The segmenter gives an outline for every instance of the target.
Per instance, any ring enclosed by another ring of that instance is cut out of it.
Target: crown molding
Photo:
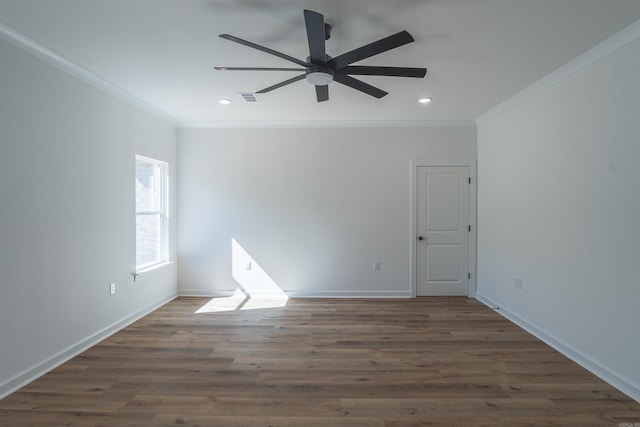
[[[550,74],[501,103],[485,113],[477,117],[475,121],[478,126],[482,125],[490,121],[557,84],[622,48],[632,42],[640,38],[640,21],[637,21],[574,59]]]
[[[337,120],[335,121],[251,121],[217,122],[213,121],[193,122],[179,122],[178,127],[182,129],[236,128],[420,128],[443,127],[476,127],[475,120],[452,120],[384,121],[375,120],[341,121]]]
[[[0,38],[24,51],[29,53],[88,84],[121,100],[173,126],[177,126],[178,120],[161,110],[105,79],[46,47],[4,23],[0,22]]]

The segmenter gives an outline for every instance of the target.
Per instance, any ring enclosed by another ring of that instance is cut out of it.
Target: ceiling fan
[[[426,75],[427,68],[375,66],[357,66],[351,64],[412,42],[414,38],[406,31],[402,31],[345,53],[333,58],[326,54],[324,42],[330,38],[331,26],[325,22],[322,14],[308,10],[304,10],[304,16],[310,56],[304,61],[274,50],[228,34],[219,34],[221,38],[259,50],[292,62],[304,68],[229,67],[215,67],[216,70],[233,71],[303,71],[304,73],[261,90],[256,93],[262,94],[304,79],[315,87],[318,102],[327,101],[329,97],[328,85],[334,81],[342,84],[377,98],[381,98],[389,93],[353,77],[350,75],[365,75],[422,78]]]

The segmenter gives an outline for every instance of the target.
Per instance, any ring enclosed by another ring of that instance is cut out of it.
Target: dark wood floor
[[[180,297],[17,392],[0,401],[0,426],[208,426],[233,427],[420,426],[424,425],[505,426],[615,426],[640,422],[640,405],[476,301],[464,298],[446,298],[403,300],[289,300],[284,307],[252,308],[250,303],[237,310],[195,313],[210,299]]]

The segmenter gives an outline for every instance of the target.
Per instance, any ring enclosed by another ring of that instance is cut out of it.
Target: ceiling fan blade
[[[309,10],[304,10],[304,15],[308,42],[310,54],[310,62],[316,65],[324,65],[326,62],[325,37],[325,28],[323,15]]]
[[[272,86],[268,87],[257,92],[255,93],[261,94],[266,93],[279,88],[295,82],[304,79],[306,75],[302,74],[300,75],[284,81]]]
[[[388,93],[380,89],[361,81],[349,76],[341,74],[334,74],[334,81],[335,81],[360,91],[377,98],[381,98],[388,94]]]
[[[427,69],[425,68],[401,67],[390,67],[368,66],[346,66],[335,72],[339,74],[362,75],[386,76],[409,77],[422,78],[426,75]]]
[[[316,90],[317,100],[319,102],[321,102],[329,100],[329,94],[328,85],[324,85],[326,86],[315,86]]]
[[[307,67],[313,65],[308,63],[280,52],[274,50],[234,36],[227,34],[220,34],[219,37],[234,42],[256,49],[295,63],[303,67]]]
[[[413,42],[414,38],[406,31],[402,31],[343,54],[336,57],[327,62],[328,65],[335,70],[341,69],[353,63],[379,54],[406,44]]]
[[[215,70],[224,71],[291,71],[302,72],[306,69],[294,68],[282,68],[248,67],[214,67]]]

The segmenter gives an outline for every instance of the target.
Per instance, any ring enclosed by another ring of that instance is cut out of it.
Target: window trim
[[[138,244],[136,232],[135,241],[136,262],[135,271],[136,275],[142,273],[171,262],[169,254],[169,178],[168,163],[160,160],[136,154],[135,159],[136,163],[138,160],[151,163],[156,167],[160,168],[161,181],[160,184],[160,198],[159,209],[154,210],[138,211],[136,206],[134,206],[136,219],[140,216],[159,216],[160,220],[160,232],[159,234],[160,258],[153,261],[138,265],[137,262],[137,254]],[[137,189],[134,188],[134,195],[137,196]],[[136,170],[134,167],[134,175]],[[133,179],[137,179],[136,175]]]

